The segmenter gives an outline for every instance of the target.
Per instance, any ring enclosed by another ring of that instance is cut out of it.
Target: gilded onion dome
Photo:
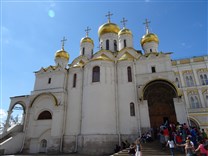
[[[94,44],[93,40],[89,37],[85,37],[81,39],[80,43],[82,43],[86,42],[90,43],[94,45]]]
[[[62,49],[57,51],[55,54],[55,58],[64,58],[68,60],[69,60],[69,56],[70,57],[68,53],[62,48]]]
[[[125,28],[124,28],[118,32],[118,36],[119,35],[127,34],[132,35],[132,33],[129,29]]]
[[[109,33],[113,33],[118,34],[118,33],[120,30],[119,26],[116,25],[116,24],[109,22],[107,23],[106,23],[100,26],[98,32],[99,37],[103,35],[104,34]]]
[[[159,40],[157,35],[152,33],[148,33],[144,35],[141,39],[141,42],[140,40],[142,47],[145,43],[155,41],[153,42],[159,43]]]

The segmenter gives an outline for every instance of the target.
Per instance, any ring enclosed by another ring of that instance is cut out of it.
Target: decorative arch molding
[[[201,125],[198,120],[191,116],[188,116],[188,119],[193,122],[199,127]]]
[[[31,108],[33,104],[39,97],[46,95],[51,96],[55,103],[55,106],[58,106],[58,101],[56,97],[54,97],[56,96],[51,93],[50,92],[46,93],[41,93],[36,96],[32,101],[30,105]]]
[[[17,105],[18,104],[22,106],[23,108],[24,115],[26,112],[26,106],[25,102],[21,101],[16,101],[18,102],[13,103],[9,110],[10,111],[12,111],[16,104]]]
[[[150,81],[145,84],[142,90],[142,97],[145,101],[147,98],[145,93],[148,91],[149,87],[150,87],[155,84],[163,84],[165,85],[174,91],[174,98],[179,97],[183,96],[182,95],[181,91],[179,90],[175,84],[170,81],[166,79],[161,79],[161,78],[159,79],[155,79]]]

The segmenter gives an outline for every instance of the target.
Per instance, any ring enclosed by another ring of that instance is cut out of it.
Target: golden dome
[[[143,46],[144,43],[148,42],[152,42],[153,41],[157,43],[159,43],[159,40],[156,34],[151,33],[147,33],[149,34],[144,35],[141,40],[141,45]]]
[[[80,42],[82,43],[87,42],[92,43],[94,46],[94,44],[93,40],[89,37],[86,37],[82,38]]]
[[[116,24],[112,23],[106,23],[102,25],[99,27],[98,33],[99,37],[104,34],[107,33],[114,33],[119,34],[117,33],[121,30],[120,29]]]
[[[69,60],[69,54],[63,49],[59,50],[58,50],[55,55],[55,58],[64,58],[68,60]]]
[[[120,35],[127,34],[132,35],[132,33],[129,29],[125,28],[123,28],[123,29],[119,31],[118,35]]]

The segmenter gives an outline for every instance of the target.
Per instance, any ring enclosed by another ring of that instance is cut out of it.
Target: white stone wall
[[[114,63],[109,61],[94,61],[89,63],[85,66],[84,73],[84,80],[83,95],[82,116],[82,126],[81,130],[82,130],[81,134],[115,134],[116,132],[116,123],[115,116],[116,118],[115,103],[115,88],[114,79],[115,81],[114,72]],[[100,82],[92,82],[92,69],[95,65],[100,67]]]
[[[106,40],[109,40],[109,49],[110,51],[115,52],[114,47],[114,40],[116,40],[117,46],[117,50],[119,48],[118,35],[114,33],[105,33],[107,34],[103,34],[100,38],[100,45],[102,48],[103,49],[107,50],[106,49]]]
[[[137,118],[136,113],[137,115],[136,109],[137,105],[135,89],[135,85],[136,81],[134,78],[135,73],[134,72],[134,65],[132,61],[120,61],[122,62],[118,62],[117,66],[118,80],[118,101],[119,125],[120,133],[123,134],[137,134],[138,132],[139,126],[138,128]],[[128,82],[128,80],[127,67],[131,67],[132,77],[132,82]],[[134,103],[135,111],[135,116],[131,116],[130,113],[130,103]]]
[[[152,42],[148,42],[144,43],[143,47],[142,47],[144,51],[145,54],[153,52],[158,52],[158,43],[157,43],[153,41]]]
[[[119,51],[124,48],[124,40],[126,40],[126,47],[133,47],[133,36],[129,34],[123,34],[118,36],[119,40],[118,49]]]
[[[86,56],[89,60],[92,56],[92,54],[94,45],[91,43],[87,42],[83,42],[82,44],[81,42],[80,49],[80,55],[83,55],[83,47],[85,49],[84,52],[84,56]]]

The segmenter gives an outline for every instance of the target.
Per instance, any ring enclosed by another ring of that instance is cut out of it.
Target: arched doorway
[[[167,123],[172,122],[176,123],[177,119],[176,120],[176,116],[173,98],[177,97],[177,91],[174,85],[167,81],[163,80],[154,80],[147,84],[144,88],[144,100],[147,100],[149,112],[150,124],[152,128],[157,128],[163,123]]]
[[[42,141],[41,139],[39,152],[42,153],[46,153],[47,145],[47,140],[43,139]]]

